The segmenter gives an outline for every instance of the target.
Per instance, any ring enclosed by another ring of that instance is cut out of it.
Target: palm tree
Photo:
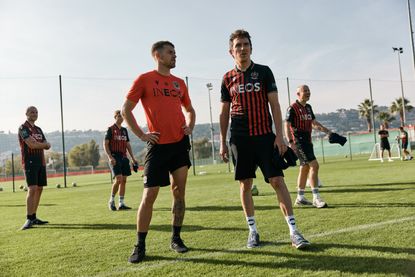
[[[402,98],[403,97],[395,99],[390,108],[391,113],[393,114],[397,114],[399,113],[401,125],[402,127],[404,124],[403,107],[402,102]],[[410,101],[408,99],[404,98],[405,111],[408,112],[412,110],[413,108],[413,106],[408,104]]]
[[[378,113],[377,117],[381,123],[382,124],[384,125],[387,130],[389,127],[389,123],[395,120],[395,117],[391,116],[392,115],[388,112],[379,112],[379,115]]]
[[[364,101],[358,105],[359,116],[362,118],[366,119],[367,124],[368,128],[368,132],[371,132],[372,130],[372,123],[371,119],[372,111],[372,102],[368,99],[364,99]],[[373,105],[373,112],[374,114],[378,112],[376,108],[377,108],[377,105]]]

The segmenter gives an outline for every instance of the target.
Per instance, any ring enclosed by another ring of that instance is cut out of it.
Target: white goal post
[[[381,155],[380,143],[376,143],[374,146],[370,156],[368,160],[371,161],[378,161],[382,160]],[[398,143],[395,143],[391,144],[391,158],[394,159],[401,159],[401,151],[400,147]],[[385,150],[383,159],[388,159],[388,152],[389,151]]]

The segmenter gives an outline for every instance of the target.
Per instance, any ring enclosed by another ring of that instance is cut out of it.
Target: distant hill
[[[339,133],[345,133],[349,131],[355,132],[368,130],[365,120],[360,118],[356,109],[342,109],[335,112],[319,114],[316,115],[317,120],[327,127]],[[65,131],[65,140],[66,152],[70,151],[71,148],[80,144],[86,143],[93,139],[99,144],[101,145],[106,131],[90,130],[83,131],[77,130],[73,130],[71,131]],[[0,132],[0,154],[7,152],[20,153],[17,134]],[[207,124],[197,124],[193,131],[193,136],[194,140],[211,137],[210,128],[210,124],[206,123]],[[61,134],[58,130],[54,132],[46,133],[45,135],[51,144],[54,151],[61,152],[62,150],[62,141]],[[130,133],[130,137],[131,143],[134,153],[138,153],[143,150],[146,144]],[[415,109],[408,113],[407,114],[407,123],[415,124]],[[213,125],[216,143],[218,141],[219,133],[219,123],[214,123]],[[395,128],[399,127],[399,119],[397,118],[390,124],[390,128]],[[387,111],[389,107],[378,107],[379,111]],[[379,126],[379,122],[376,120],[376,126]]]

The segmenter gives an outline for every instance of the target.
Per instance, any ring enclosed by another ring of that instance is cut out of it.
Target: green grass
[[[68,177],[68,184],[76,181],[79,187],[55,188],[56,183],[63,183],[62,178],[49,179],[49,186],[45,189],[38,212],[39,217],[50,221],[49,225],[36,227],[25,231],[18,230],[25,221],[25,192],[19,190],[12,194],[10,183],[0,183],[4,190],[0,194],[0,276],[271,276],[415,276],[415,204],[414,200],[415,180],[415,162],[396,161],[392,163],[368,162],[366,157],[354,157],[353,162],[343,158],[330,158],[320,167],[320,177],[324,185],[320,192],[329,205],[328,209],[294,208],[298,226],[303,233],[314,245],[307,251],[299,251],[290,246],[287,226],[277,206],[274,193],[259,175],[255,181],[261,194],[255,198],[257,224],[261,235],[262,247],[250,250],[245,248],[248,231],[240,204],[238,187],[226,165],[197,167],[197,172],[205,171],[204,175],[193,176],[190,169],[186,195],[187,207],[182,236],[191,251],[184,254],[173,253],[169,248],[171,213],[171,196],[168,188],[162,188],[156,202],[149,234],[147,238],[147,259],[141,264],[131,265],[126,262],[136,238],[135,231],[136,211],[142,192],[141,174],[135,174],[129,179],[125,201],[133,207],[133,211],[109,212],[107,205],[110,190],[109,175],[96,175]],[[297,167],[285,171],[287,184],[294,200]],[[306,196],[311,197],[311,192],[307,189]]]

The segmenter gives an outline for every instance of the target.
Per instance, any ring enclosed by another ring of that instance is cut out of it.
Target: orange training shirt
[[[182,110],[182,106],[187,107],[191,104],[187,88],[183,80],[172,75],[166,76],[162,75],[155,70],[140,75],[134,82],[126,98],[132,102],[137,103],[141,100],[146,116],[148,128],[150,132],[160,132],[159,144],[166,144],[180,141],[184,137],[183,127],[185,124],[185,118]]]

